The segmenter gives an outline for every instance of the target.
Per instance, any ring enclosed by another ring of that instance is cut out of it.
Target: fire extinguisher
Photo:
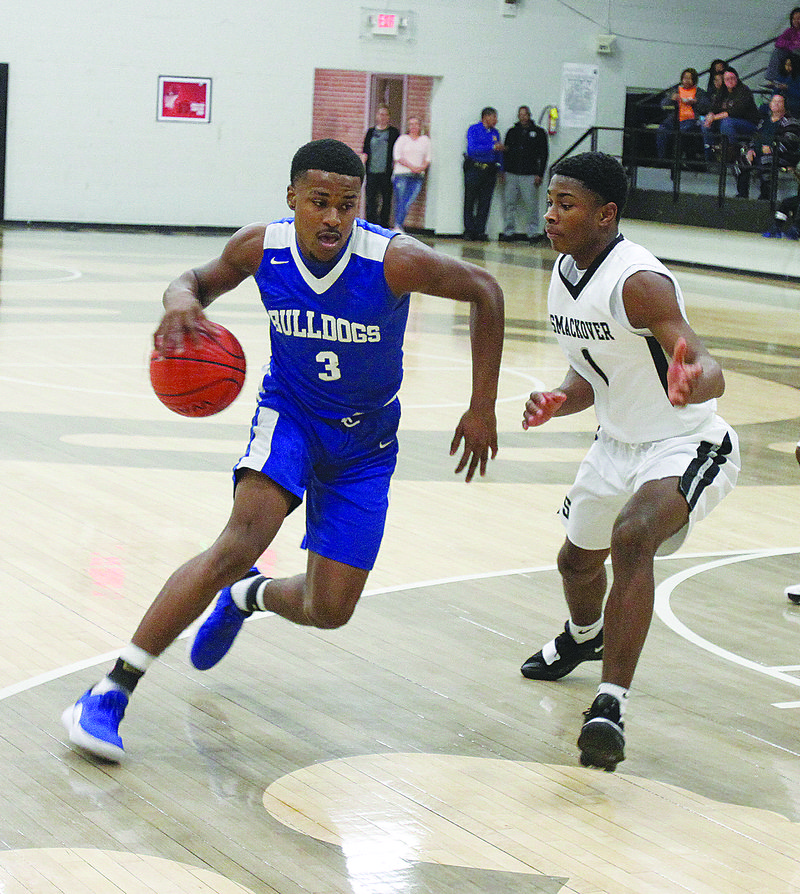
[[[555,135],[557,131],[559,113],[556,106],[549,106],[548,123],[547,130],[549,135]]]

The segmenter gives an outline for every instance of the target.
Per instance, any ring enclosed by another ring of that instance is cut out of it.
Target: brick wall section
[[[314,116],[312,132],[312,139],[332,138],[342,141],[360,153],[363,146],[365,115],[370,76],[368,72],[317,69],[315,73],[314,106]]]
[[[370,72],[319,69],[315,70],[314,102],[314,118],[312,128],[312,139],[332,138],[340,140],[360,153],[362,148],[364,135],[371,122],[367,122],[370,80]],[[416,115],[422,120],[424,132],[428,132],[430,127],[430,102],[434,78],[421,76],[408,76],[406,103],[407,116]],[[424,219],[426,186],[410,209],[406,222],[407,227],[424,227]],[[435,164],[435,145],[433,149]]]

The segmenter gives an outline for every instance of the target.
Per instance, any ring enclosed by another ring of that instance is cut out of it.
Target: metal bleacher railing
[[[577,151],[606,151],[620,158],[629,175],[632,188],[636,189],[640,168],[669,168],[673,201],[677,202],[681,194],[682,174],[687,171],[708,171],[708,166],[700,148],[700,159],[693,157],[692,149],[697,151],[701,137],[697,132],[683,133],[676,128],[670,135],[672,150],[668,158],[658,159],[652,149],[657,124],[651,123],[644,125],[633,123],[649,116],[658,115],[660,121],[664,115],[660,102],[664,95],[677,89],[678,83],[662,89],[639,91],[630,103],[626,103],[625,127],[594,126],[589,128],[551,164],[554,164]],[[734,142],[721,135],[716,156],[719,162],[712,167],[716,180],[717,203],[721,207],[725,203],[728,180],[733,176],[733,162],[739,154],[742,144],[749,141]],[[774,37],[748,48],[724,61],[731,65],[746,58],[759,63],[763,60],[763,51],[774,44]],[[770,211],[774,211],[777,204],[778,183],[784,172],[779,156],[773,153],[769,194]],[[766,70],[766,64],[758,64],[752,70],[739,76],[742,82],[755,84],[757,80]],[[765,96],[772,92],[760,84],[751,88],[754,94]],[[711,69],[707,68],[699,73],[698,81],[708,76]]]

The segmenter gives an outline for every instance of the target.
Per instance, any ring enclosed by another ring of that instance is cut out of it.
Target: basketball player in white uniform
[[[287,201],[294,217],[245,227],[231,237],[219,258],[181,274],[164,293],[165,312],[155,335],[156,349],[175,349],[208,324],[203,309],[252,275],[258,284],[271,329],[271,358],[264,377],[247,449],[234,470],[234,500],[230,520],[213,545],[172,573],[109,674],[62,713],[71,743],[114,762],[125,754],[118,729],[131,694],[148,667],[219,594],[215,607],[196,635],[189,657],[198,669],[209,669],[227,653],[247,616],[254,611],[270,611],[301,625],[332,629],[348,622],[365,585],[383,537],[390,480],[396,463],[403,339],[411,291],[467,302],[471,306],[472,396],[450,446],[451,456],[464,446],[456,470],[482,474],[497,450],[495,407],[503,338],[503,295],[495,279],[482,268],[436,253],[418,241],[355,219],[365,173],[363,163],[352,149],[336,140],[318,140],[301,147],[293,157]],[[306,499],[306,572],[287,579],[269,580],[252,567],[270,544],[285,517]]]
[[[583,661],[602,660],[602,683],[585,719],[578,741],[581,764],[613,770],[624,757],[624,714],[628,693],[650,624],[654,598],[653,564],[655,553],[670,553],[682,544],[692,525],[705,515],[735,486],[740,464],[737,435],[716,413],[716,400],[725,390],[722,371],[686,319],[682,293],[673,276],[648,250],[625,239],[617,229],[627,194],[627,177],[617,159],[600,153],[583,153],[556,164],[548,191],[546,234],[559,254],[551,279],[548,307],[551,326],[570,364],[562,384],[551,392],[533,392],[525,405],[524,429],[594,406],[600,428],[559,511],[567,534],[557,560],[570,616],[563,632],[523,663],[522,675],[537,680],[559,680]],[[607,582],[605,562],[610,553],[614,580],[603,608]]]
[[[796,583],[785,588],[784,595],[794,604],[800,605],[800,583]],[[800,443],[799,441],[795,448],[795,457],[799,465],[800,463]]]

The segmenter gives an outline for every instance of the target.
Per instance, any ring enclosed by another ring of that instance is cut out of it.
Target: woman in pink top
[[[421,133],[421,121],[416,115],[408,119],[407,133],[399,137],[395,143],[393,151],[394,164],[392,177],[395,199],[395,223],[397,229],[402,230],[410,206],[417,197],[423,185],[425,174],[431,160],[431,142],[429,137]]]
[[[796,7],[791,10],[789,19],[790,25],[775,41],[775,47],[772,53],[765,75],[767,82],[772,83],[779,80],[783,62],[789,56],[800,57],[800,7]]]

